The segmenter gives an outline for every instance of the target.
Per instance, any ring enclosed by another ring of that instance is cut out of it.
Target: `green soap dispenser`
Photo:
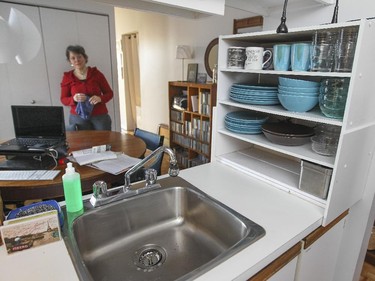
[[[83,209],[82,193],[80,175],[75,170],[71,162],[67,163],[66,173],[62,177],[63,186],[66,206],[67,212],[77,212]]]

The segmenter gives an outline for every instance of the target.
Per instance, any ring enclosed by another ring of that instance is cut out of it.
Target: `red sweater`
[[[92,115],[99,115],[109,113],[105,104],[113,98],[113,92],[110,86],[102,73],[95,67],[88,67],[86,80],[80,80],[73,74],[73,70],[64,73],[63,78],[61,84],[61,95],[60,99],[62,103],[67,106],[71,106],[70,113],[77,115],[76,111],[76,107],[77,103],[73,100],[73,96],[77,93],[82,93],[91,96],[96,95],[101,97],[101,103],[96,104],[93,109]]]

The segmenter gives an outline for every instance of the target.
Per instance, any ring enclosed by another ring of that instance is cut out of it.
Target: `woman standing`
[[[66,50],[66,57],[74,69],[64,73],[61,85],[61,103],[71,107],[69,119],[70,129],[87,130],[111,130],[111,119],[105,104],[113,98],[113,92],[106,79],[102,73],[95,67],[91,67],[87,66],[88,58],[87,54],[82,46],[77,45],[75,46],[68,46]]]

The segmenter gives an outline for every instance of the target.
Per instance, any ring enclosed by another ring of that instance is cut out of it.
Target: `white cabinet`
[[[9,63],[0,63],[0,141],[8,139],[14,135],[11,113],[11,104],[26,105],[51,105],[48,83],[48,77],[46,69],[46,64],[43,45],[41,41],[41,46],[35,57],[23,64],[18,64],[15,58],[10,59]],[[37,30],[42,34],[39,12],[37,7],[4,3],[0,3],[0,15],[7,23],[10,19],[11,8],[15,9],[28,17]],[[9,38],[2,38],[4,43]]]
[[[277,272],[272,276],[267,280],[269,281],[294,281],[295,279],[295,275],[297,264],[298,257],[296,257],[292,260]]]
[[[298,256],[298,260],[296,272],[295,281],[330,281],[334,280],[334,275],[341,242],[345,223],[345,219],[343,219],[311,245],[301,251],[300,255]]]
[[[111,56],[109,19],[108,15],[70,11],[63,9],[58,9],[16,4],[0,3],[0,16],[7,21],[12,7],[26,15],[33,23],[40,33],[42,39],[40,50],[33,59],[23,64],[18,64],[15,59],[8,63],[0,63],[0,119],[1,124],[0,141],[4,141],[13,137],[14,135],[10,106],[15,104],[32,105],[53,105],[62,106],[60,99],[60,84],[64,72],[71,69],[70,65],[66,59],[65,52],[67,46],[78,44],[84,46],[89,57],[88,65],[97,67],[105,76],[109,84],[114,88],[114,79],[112,71],[112,60]],[[112,119],[112,130],[119,126],[114,105],[117,95],[114,91],[114,98],[106,104]],[[68,124],[69,108],[65,106],[65,120]]]
[[[369,170],[370,162],[374,153],[375,119],[373,112],[375,105],[375,97],[370,90],[375,87],[375,80],[372,73],[375,62],[372,54],[375,47],[375,23],[372,19],[353,22],[318,26],[290,30],[288,34],[278,34],[273,31],[221,36],[219,42],[218,100],[214,116],[214,126],[213,159],[229,165],[244,172],[269,182],[278,188],[305,199],[324,208],[325,212],[323,226],[328,224],[361,198]],[[227,57],[227,48],[235,46],[256,46],[271,47],[275,44],[310,41],[316,30],[332,29],[339,30],[346,27],[357,27],[359,31],[352,73],[339,72],[302,72],[263,70],[228,69],[226,65]],[[290,112],[279,106],[265,106],[242,104],[229,99],[230,89],[233,83],[277,85],[278,76],[291,77],[309,80],[318,81],[328,77],[345,77],[350,79],[349,89],[345,112],[343,119],[334,119],[325,117],[318,109],[303,113]],[[299,122],[309,122],[315,125],[322,124],[328,124],[341,127],[341,132],[336,157],[321,156],[313,152],[310,143],[302,146],[284,146],[271,143],[262,135],[247,135],[235,133],[227,130],[224,125],[224,118],[227,113],[239,110],[245,110],[262,113],[282,118],[291,118]],[[321,199],[303,191],[298,188],[301,159],[333,169],[332,177],[329,188],[327,199]]]

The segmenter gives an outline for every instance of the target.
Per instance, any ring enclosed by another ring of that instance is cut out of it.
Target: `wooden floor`
[[[367,262],[365,262],[362,269],[361,275],[359,281],[375,281],[375,266]]]

